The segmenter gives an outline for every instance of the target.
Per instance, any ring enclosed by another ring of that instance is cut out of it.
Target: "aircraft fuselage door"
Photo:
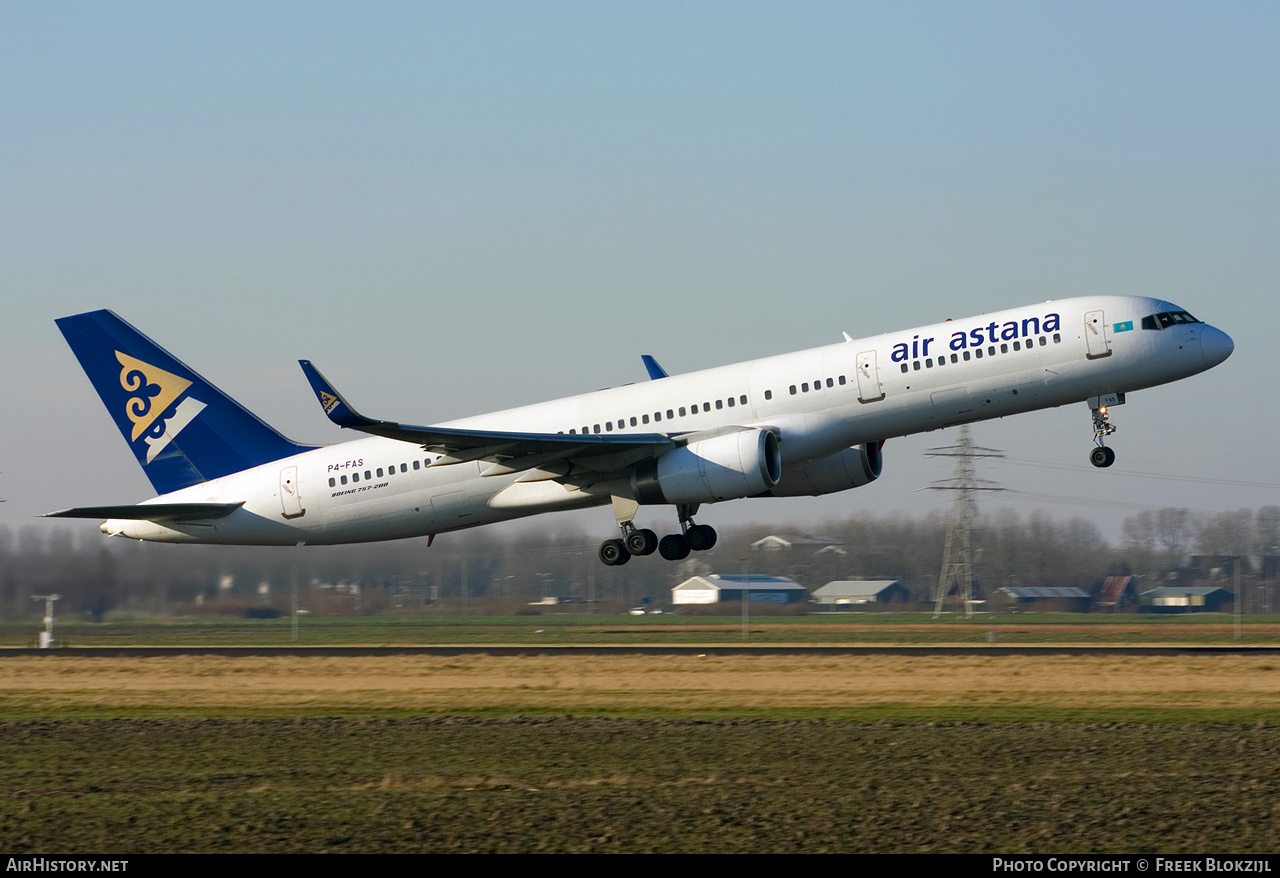
[[[1085,319],[1085,333],[1087,344],[1087,359],[1097,359],[1111,354],[1110,343],[1103,310],[1086,312]]]
[[[857,358],[856,368],[860,402],[867,403],[884,399],[885,395],[879,379],[875,350],[860,353]]]
[[[279,494],[282,506],[282,516],[287,519],[296,518],[306,514],[302,504],[298,482],[297,466],[282,468],[280,475],[280,490]]]

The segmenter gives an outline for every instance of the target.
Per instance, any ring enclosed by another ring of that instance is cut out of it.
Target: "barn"
[[[1222,610],[1235,599],[1231,591],[1220,587],[1172,587],[1167,586],[1155,588],[1144,592],[1139,596],[1142,612],[1165,613],[1216,612]]]
[[[904,603],[910,600],[909,590],[901,581],[883,581],[844,580],[830,582],[814,591],[813,598],[818,604],[837,607],[844,607],[869,604]]]
[[[760,574],[738,575],[724,575],[712,574],[705,576],[695,576],[672,588],[672,603],[676,605],[709,604],[741,601],[745,592],[749,603],[786,604],[805,602],[810,594],[805,588],[787,578]]]
[[[1062,611],[1069,612],[1087,612],[1090,602],[1090,595],[1080,588],[1055,586],[1031,587],[1006,586],[996,590],[994,598],[1007,609],[1038,612]]]

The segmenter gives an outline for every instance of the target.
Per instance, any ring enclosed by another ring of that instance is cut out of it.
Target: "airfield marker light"
[[[54,603],[62,598],[58,593],[48,595],[33,595],[32,600],[44,600],[46,605],[45,614],[43,621],[46,627],[39,635],[39,645],[41,649],[53,648],[55,644],[53,633],[53,626],[55,621],[54,608]]]

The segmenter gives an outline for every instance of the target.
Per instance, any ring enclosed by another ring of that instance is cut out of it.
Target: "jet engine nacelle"
[[[767,493],[775,497],[815,496],[837,492],[866,485],[878,478],[882,470],[881,442],[877,441],[847,448],[840,452],[818,460],[785,468],[779,483]]]
[[[695,504],[750,497],[765,493],[778,485],[783,470],[777,435],[767,430],[754,429],[734,432],[691,442],[636,467],[632,477],[633,497],[642,504]]]

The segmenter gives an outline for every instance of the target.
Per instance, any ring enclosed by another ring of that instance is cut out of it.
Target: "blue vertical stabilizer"
[[[57,319],[58,326],[158,494],[164,494],[312,449],[290,441],[108,309]]]

